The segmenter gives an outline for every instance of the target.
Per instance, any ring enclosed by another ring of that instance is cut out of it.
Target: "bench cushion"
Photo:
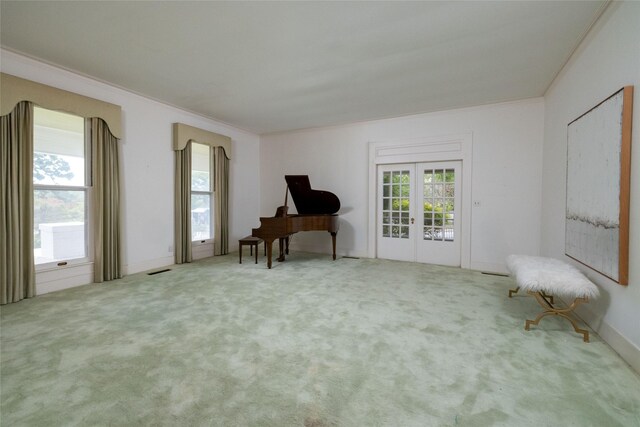
[[[577,269],[570,265],[557,259],[522,255],[510,255],[507,259],[507,268],[515,278],[518,285],[522,290],[537,292],[541,291],[550,295],[556,295],[577,298],[581,297],[596,298],[599,294],[598,288]]]
[[[239,240],[239,242],[248,244],[253,243],[261,243],[263,239],[256,237],[251,236],[247,236]]]

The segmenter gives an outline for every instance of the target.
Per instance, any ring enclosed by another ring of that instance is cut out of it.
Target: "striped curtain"
[[[176,264],[188,263],[192,261],[191,220],[191,142],[189,142],[184,149],[175,151],[175,177],[174,230],[175,250],[174,255]]]
[[[98,283],[115,279],[122,278],[121,223],[121,211],[119,169],[118,139],[112,135],[107,124],[100,118],[91,118],[86,120],[92,155],[93,200],[92,207],[92,219],[94,230],[94,282]]]
[[[33,219],[33,106],[30,102],[19,102],[11,113],[0,117],[0,304],[13,303],[36,295],[35,283]]]
[[[226,155],[224,148],[220,146],[213,147],[215,180],[214,183],[215,210],[214,227],[214,255],[223,255],[229,253],[229,217],[228,213],[229,201],[229,160]]]

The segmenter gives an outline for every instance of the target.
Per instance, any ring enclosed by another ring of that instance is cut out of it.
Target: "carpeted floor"
[[[121,280],[62,291],[1,307],[1,426],[145,425],[174,426],[491,426],[640,426],[640,377],[595,334],[588,345],[561,319],[547,318],[527,333],[523,328],[525,318],[533,318],[540,309],[531,297],[506,298],[511,279],[452,268],[372,259],[339,259],[333,263],[326,255],[295,253],[271,270],[248,259],[239,266],[236,253],[177,267],[159,275],[134,274]]]

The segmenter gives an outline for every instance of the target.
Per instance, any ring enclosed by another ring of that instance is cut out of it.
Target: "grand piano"
[[[293,234],[300,231],[328,231],[332,238],[333,260],[336,260],[336,237],[339,226],[338,216],[336,212],[340,209],[340,201],[336,195],[331,192],[311,189],[308,175],[286,175],[287,189],[284,206],[278,206],[275,217],[260,217],[261,227],[252,230],[252,236],[265,240],[267,252],[267,265],[270,270],[272,266],[272,245],[274,240],[278,239],[280,254],[277,261],[285,261],[285,251],[288,255],[288,247],[289,237]],[[290,193],[299,214],[288,214],[287,198]]]

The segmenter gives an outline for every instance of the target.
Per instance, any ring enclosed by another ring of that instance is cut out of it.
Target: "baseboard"
[[[629,341],[614,328],[603,321],[597,331],[598,335],[605,341],[640,375],[640,348],[639,348]]]
[[[173,256],[167,256],[169,257],[164,257],[126,265],[123,269],[123,275],[128,275],[159,268],[173,265],[175,261]]]
[[[576,308],[576,312],[581,319],[592,329],[640,375],[640,349],[635,344],[631,342],[622,334],[603,320],[585,305]]]
[[[471,261],[469,269],[474,270],[493,273],[508,274],[508,270],[504,264],[499,264],[480,262]]]

